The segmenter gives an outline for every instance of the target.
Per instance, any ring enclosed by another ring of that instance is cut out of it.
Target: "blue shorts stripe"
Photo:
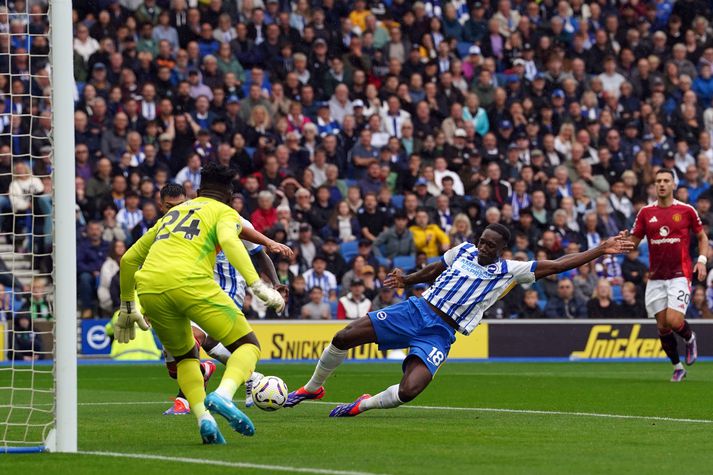
[[[231,279],[231,284],[230,288],[229,295],[232,299],[234,299],[237,292],[237,279],[236,272],[235,268],[231,265],[229,268],[230,275]]]
[[[222,264],[219,264],[216,268],[218,273],[219,279],[219,284],[221,288],[225,291],[226,289],[226,277],[224,273],[224,269]]]

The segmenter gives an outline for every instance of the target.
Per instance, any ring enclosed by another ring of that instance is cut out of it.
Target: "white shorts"
[[[646,287],[645,296],[645,303],[647,312],[649,318],[654,318],[656,314],[668,308],[675,310],[684,314],[686,313],[690,299],[690,284],[687,278],[682,277],[666,280],[649,280]]]

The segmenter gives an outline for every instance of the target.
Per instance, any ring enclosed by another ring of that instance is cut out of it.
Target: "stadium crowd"
[[[236,169],[234,207],[260,231],[295,248],[294,260],[275,259],[279,278],[290,287],[290,303],[280,316],[247,299],[244,312],[254,318],[356,318],[406,297],[380,285],[391,268],[418,269],[465,240],[474,240],[488,223],[501,222],[513,231],[509,259],[553,258],[597,245],[603,238],[631,227],[638,210],[656,197],[651,178],[659,166],[675,170],[678,180],[677,199],[695,205],[706,226],[713,222],[713,32],[710,2],[699,0],[488,1],[322,0],[102,0],[95,2],[75,1],[74,72],[77,84],[75,122],[79,293],[83,317],[110,313],[118,306],[117,274],[119,258],[160,216],[156,193],[168,181],[183,184],[190,198],[200,186],[200,165],[213,160]],[[646,246],[622,259],[606,258],[563,276],[548,278],[526,288],[517,287],[487,312],[486,318],[575,318],[646,317],[642,300],[647,271]],[[696,282],[688,317],[712,318],[713,290],[709,282]],[[14,75],[27,68],[22,44],[12,44]]]

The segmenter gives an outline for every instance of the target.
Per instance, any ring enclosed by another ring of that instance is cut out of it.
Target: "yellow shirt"
[[[348,18],[351,20],[352,24],[357,27],[363,32],[366,30],[366,17],[372,14],[369,9],[365,9],[361,11],[354,10],[350,13]]]
[[[416,225],[409,228],[413,236],[414,242],[417,252],[425,252],[428,258],[439,256],[442,253],[440,248],[450,246],[450,240],[447,234],[439,227],[435,224],[430,224],[424,229]]]
[[[134,285],[139,294],[150,293],[159,293],[179,287],[189,287],[200,282],[213,281],[216,254],[222,249],[230,263],[239,271],[249,285],[258,280],[258,276],[247,252],[239,237],[242,226],[238,213],[227,205],[211,198],[199,197],[174,207],[128,250],[121,260],[121,301],[130,301],[134,299]]]

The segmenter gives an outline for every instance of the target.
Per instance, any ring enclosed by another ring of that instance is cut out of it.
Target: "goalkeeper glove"
[[[258,279],[249,287],[253,293],[269,307],[274,309],[278,313],[282,311],[285,305],[285,301],[277,290],[274,289],[267,286],[262,280]]]
[[[149,329],[149,325],[139,311],[135,302],[133,301],[125,301],[120,304],[119,314],[114,329],[114,333],[116,340],[120,343],[127,343],[135,338],[135,324],[138,324],[141,329],[145,331]]]

